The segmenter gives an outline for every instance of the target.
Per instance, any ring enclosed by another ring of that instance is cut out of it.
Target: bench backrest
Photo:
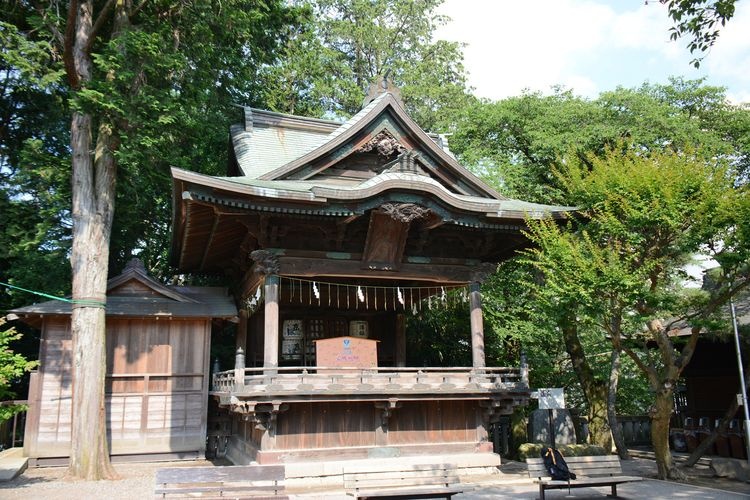
[[[607,476],[622,475],[622,470],[619,457],[614,455],[600,456],[564,457],[570,471],[581,476]],[[550,477],[544,466],[544,460],[541,458],[527,458],[526,461],[528,468],[529,477],[537,478]]]
[[[458,484],[459,480],[455,464],[418,464],[416,465],[373,466],[345,467],[343,472],[345,489],[352,490],[383,488],[381,489],[415,486],[446,486]]]
[[[155,491],[156,495],[165,498],[172,496],[198,495],[202,493],[211,493],[224,492],[241,493],[243,497],[280,495],[284,490],[285,469],[283,465],[251,466],[188,467],[181,467],[160,469],[156,471],[155,480],[156,486]]]

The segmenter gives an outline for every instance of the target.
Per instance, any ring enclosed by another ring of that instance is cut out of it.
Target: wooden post
[[[279,307],[278,303],[279,293],[279,276],[274,274],[270,274],[265,276],[265,313],[264,336],[264,369],[264,373],[269,374],[277,373],[279,354]]]
[[[235,341],[235,345],[236,349],[242,349],[247,353],[247,334],[248,318],[248,314],[247,310],[243,308],[239,313],[239,322],[237,326]]]
[[[235,390],[244,386],[245,376],[245,354],[242,348],[237,348],[236,352],[234,372],[234,382]]]
[[[472,353],[473,368],[484,368],[486,365],[485,359],[484,338],[482,311],[481,305],[480,282],[473,282],[470,286],[470,317],[471,331]]]
[[[395,355],[395,366],[400,367],[406,367],[406,316],[402,313],[396,314],[395,343],[396,350]]]

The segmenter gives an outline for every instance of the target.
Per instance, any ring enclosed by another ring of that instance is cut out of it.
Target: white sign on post
[[[539,409],[565,409],[564,394],[564,388],[544,388],[542,389],[538,389],[538,395]]]

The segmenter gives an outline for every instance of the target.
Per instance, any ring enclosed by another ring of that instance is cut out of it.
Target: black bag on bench
[[[559,480],[568,481],[572,479],[576,479],[576,475],[570,471],[560,451],[555,448],[549,447],[541,450],[541,457],[544,461],[545,468],[548,472],[553,480]]]

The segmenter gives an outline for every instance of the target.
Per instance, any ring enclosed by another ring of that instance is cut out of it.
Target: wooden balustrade
[[[515,389],[526,389],[521,372],[518,368],[501,367],[484,367],[479,369],[468,367],[427,367],[423,368],[403,367],[349,368],[335,367],[279,367],[270,374],[262,368],[244,368],[244,381],[238,384],[234,369],[213,374],[212,392],[217,393],[269,394],[273,393],[334,391],[338,392],[350,390],[357,392],[409,392],[484,391]]]

